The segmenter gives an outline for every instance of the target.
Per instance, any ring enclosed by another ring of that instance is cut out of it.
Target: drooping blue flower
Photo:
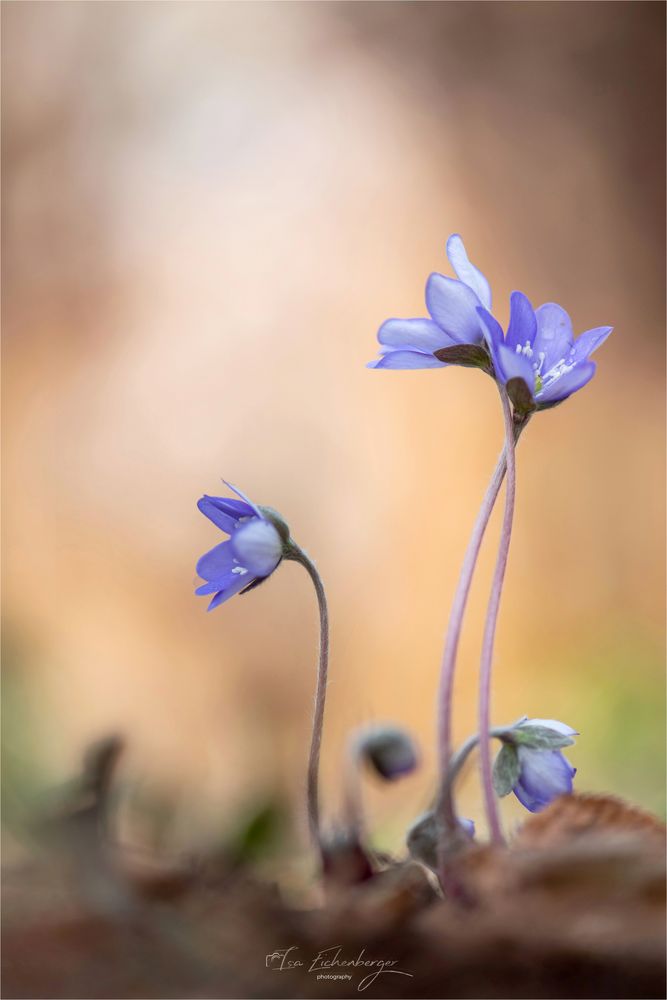
[[[485,367],[488,360],[488,351],[485,345],[489,333],[477,310],[491,310],[491,290],[485,275],[469,261],[461,236],[454,234],[447,240],[447,255],[457,279],[433,272],[427,280],[425,296],[429,318],[389,319],[379,328],[380,357],[367,365],[372,369],[412,369],[441,368],[451,363]],[[435,353],[446,349],[457,349],[446,362]]]
[[[603,343],[612,331],[612,327],[600,327],[588,330],[575,339],[570,318],[565,310],[555,303],[547,303],[534,311],[527,297],[519,292],[513,292],[510,299],[510,320],[506,335],[488,310],[480,306],[478,313],[488,332],[496,380],[507,386],[515,406],[526,410],[547,408],[559,403],[583,387],[594,375],[597,366],[590,359],[591,354]]]
[[[571,793],[573,789],[573,780],[576,770],[559,749],[541,749],[521,742],[516,747],[519,769],[518,777],[512,790],[519,801],[531,812],[539,812],[558,796]],[[568,743],[572,742],[571,737],[577,734],[576,730],[556,720],[532,719],[519,726],[518,730],[524,729],[527,734],[532,730],[536,734],[549,731],[566,739]],[[539,736],[535,736],[536,742],[539,742]]]
[[[282,560],[289,537],[289,530],[280,517],[268,508],[259,507],[233,486],[227,483],[240,499],[204,495],[197,503],[199,510],[224,532],[231,536],[228,540],[217,545],[198,560],[195,572],[206,582],[195,590],[198,595],[213,595],[208,607],[210,611],[234,595],[259,583],[274,571]]]

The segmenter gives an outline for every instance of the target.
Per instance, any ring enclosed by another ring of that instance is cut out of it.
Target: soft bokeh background
[[[444,627],[466,540],[501,443],[502,423],[493,384],[473,371],[368,372],[377,326],[388,315],[420,315],[427,273],[447,269],[443,243],[456,230],[491,281],[501,321],[511,289],[567,306],[577,331],[608,322],[617,331],[600,352],[596,381],[561,408],[538,417],[520,444],[517,519],[497,645],[494,718],[501,723],[524,713],[564,719],[583,734],[572,754],[580,790],[609,790],[661,812],[664,798],[664,7],[655,3],[157,3],[10,3],[3,7],[5,743],[7,801],[18,809],[25,789],[65,779],[90,740],[117,730],[129,740],[123,771],[128,798],[161,800],[172,817],[171,836],[184,843],[211,836],[248,804],[274,794],[300,802],[314,680],[316,605],[304,571],[288,564],[266,586],[210,615],[193,593],[195,558],[221,539],[194,506],[200,493],[219,491],[221,475],[284,513],[301,543],[314,555],[328,586],[333,621],[331,678],[324,758],[325,810],[335,813],[345,735],[363,720],[396,719],[418,735],[425,759],[421,776],[368,797],[385,844],[398,846],[401,828],[428,800],[434,781],[434,701]],[[479,641],[498,526],[496,518],[475,587],[460,659],[456,731],[461,739],[473,729]],[[460,791],[465,814],[482,819],[475,770]],[[508,824],[521,813],[508,801]]]

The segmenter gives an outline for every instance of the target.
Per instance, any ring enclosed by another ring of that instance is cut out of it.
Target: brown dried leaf
[[[558,798],[542,812],[532,816],[519,828],[511,843],[512,849],[547,849],[567,844],[574,840],[579,841],[583,838],[611,835],[625,839],[636,839],[645,850],[653,850],[664,854],[666,826],[654,816],[613,796],[572,794]]]

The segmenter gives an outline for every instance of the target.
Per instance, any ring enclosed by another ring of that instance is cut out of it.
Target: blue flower
[[[367,366],[379,369],[410,369],[443,368],[448,362],[483,367],[490,365],[485,344],[488,334],[485,324],[479,314],[478,309],[491,310],[491,291],[487,278],[469,261],[461,236],[454,234],[447,240],[447,255],[458,280],[435,273],[427,279],[425,298],[430,318],[389,319],[379,328],[380,357]],[[448,351],[452,352],[444,362],[435,352]]]
[[[506,336],[489,310],[481,307],[478,311],[488,333],[496,379],[506,385],[515,406],[526,411],[544,409],[559,403],[584,386],[594,375],[597,366],[590,359],[591,354],[606,340],[613,327],[600,327],[588,330],[575,339],[570,318],[564,309],[555,303],[547,303],[534,311],[527,297],[519,292],[513,292],[510,301],[510,320]]]
[[[198,509],[231,538],[220,543],[200,558],[196,567],[196,573],[207,582],[197,588],[196,595],[213,595],[208,608],[209,612],[234,595],[259,583],[273,573],[286,553],[290,530],[280,517],[268,508],[258,507],[234,487],[230,486],[240,499],[204,496],[198,502]]]
[[[539,812],[558,796],[571,793],[573,789],[573,780],[576,770],[569,762],[561,751],[556,749],[539,749],[520,742],[515,748],[518,759],[518,777],[512,789],[515,795],[525,808],[532,812]],[[526,734],[532,731],[538,734],[548,731],[561,735],[568,743],[577,732],[566,724],[553,720],[532,719],[525,723]],[[522,729],[524,725],[520,725],[517,731]]]

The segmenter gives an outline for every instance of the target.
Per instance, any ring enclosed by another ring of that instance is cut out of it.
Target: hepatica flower
[[[469,261],[462,239],[459,235],[452,235],[447,242],[447,255],[457,279],[434,273],[427,280],[425,296],[429,318],[390,319],[382,324],[378,333],[380,357],[367,366],[379,369],[412,369],[441,368],[450,363],[476,367],[489,367],[489,355],[485,343],[489,335],[488,329],[479,313],[480,309],[491,310],[491,290],[485,275]]]
[[[589,358],[611,333],[612,327],[604,326],[588,330],[575,339],[570,318],[562,307],[554,303],[544,304],[534,311],[527,297],[519,292],[513,292],[510,301],[510,320],[506,336],[488,309],[480,308],[479,314],[488,332],[496,380],[506,385],[516,410],[527,412],[547,408],[559,403],[583,387],[594,375],[597,366]]]
[[[313,561],[291,536],[289,528],[282,516],[270,507],[256,505],[240,491],[226,483],[238,498],[203,496],[198,502],[198,509],[229,537],[200,558],[196,567],[197,573],[205,582],[196,589],[197,595],[212,595],[208,610],[212,610],[237,593],[242,593],[259,584],[273,573],[283,559],[297,562],[305,568],[314,586],[319,609],[320,629],[317,683],[308,762],[306,793],[308,818],[313,842],[321,854],[322,844],[319,820],[319,764],[326,696],[329,652],[328,606],[323,582]]]
[[[498,795],[503,796],[512,791],[525,808],[532,812],[539,812],[558,796],[571,793],[573,789],[573,780],[576,770],[562,753],[562,748],[573,744],[576,730],[556,720],[524,720],[501,735],[504,744],[495,760],[493,777],[495,789]]]
[[[198,595],[213,595],[208,608],[209,612],[234,595],[260,583],[273,573],[286,553],[289,540],[289,529],[279,516],[269,508],[257,506],[235,488],[230,486],[240,499],[205,496],[198,501],[198,509],[224,532],[230,536],[228,540],[217,545],[198,560],[196,572],[205,582],[195,590]]]

